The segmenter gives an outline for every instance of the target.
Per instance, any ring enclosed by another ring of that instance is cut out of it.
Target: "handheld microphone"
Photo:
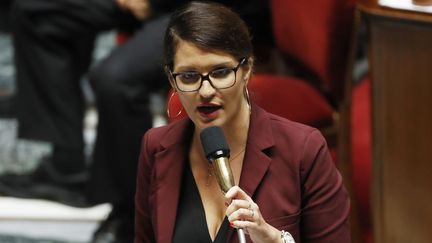
[[[231,169],[229,164],[230,150],[225,138],[222,128],[217,126],[212,126],[204,129],[203,130],[200,135],[202,144],[204,151],[206,157],[213,166],[218,183],[220,187],[224,194],[232,187],[235,185],[235,184]]]
[[[200,135],[201,141],[204,151],[206,157],[212,165],[219,185],[221,189],[224,194],[232,187],[235,185],[234,179],[228,159],[230,155],[230,150],[224,135],[222,127],[217,126],[211,126],[202,130]],[[237,229],[237,230],[240,243],[246,243],[245,236],[243,229]]]

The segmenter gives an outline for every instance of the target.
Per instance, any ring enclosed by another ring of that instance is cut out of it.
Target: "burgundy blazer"
[[[302,242],[330,242],[341,243],[350,242],[350,233],[348,220],[349,210],[349,196],[342,183],[341,177],[330,156],[324,139],[318,130],[268,113],[257,106],[253,105],[246,149],[239,186],[249,194],[258,205],[265,221],[278,229],[290,232],[297,243]],[[175,225],[184,165],[186,161],[193,132],[193,123],[187,118],[162,127],[154,128],[145,133],[142,145],[137,178],[135,243],[148,242],[157,242],[166,243],[171,242]],[[228,242],[238,242],[237,235],[231,227],[229,228]]]

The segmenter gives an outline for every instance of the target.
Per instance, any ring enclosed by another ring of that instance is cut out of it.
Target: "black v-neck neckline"
[[[212,241],[210,235],[206,220],[205,212],[201,197],[191,169],[189,163],[186,163],[181,188],[181,194],[179,202],[175,228],[173,236],[173,243],[196,242],[203,242],[223,243],[227,242],[227,235],[229,223],[226,217],[224,219],[217,233],[214,241]]]

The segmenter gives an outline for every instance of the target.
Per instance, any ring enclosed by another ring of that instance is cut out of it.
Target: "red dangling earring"
[[[172,92],[169,98],[166,111],[167,113],[167,115],[170,120],[174,120],[176,118],[180,116],[183,110],[183,106],[181,106],[181,108],[178,113],[174,116],[171,116],[170,110],[171,106],[171,103],[173,98],[176,93],[177,92],[173,91]]]

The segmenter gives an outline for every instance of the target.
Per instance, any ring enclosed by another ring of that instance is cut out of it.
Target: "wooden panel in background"
[[[375,242],[384,243],[400,243],[405,242],[428,243],[432,242],[432,82],[432,24],[429,20],[430,16],[421,15],[414,18],[410,18],[414,14],[401,14],[398,10],[394,16],[387,10],[383,10],[389,12],[371,11],[365,11],[369,32],[372,83],[373,137],[373,203]]]

